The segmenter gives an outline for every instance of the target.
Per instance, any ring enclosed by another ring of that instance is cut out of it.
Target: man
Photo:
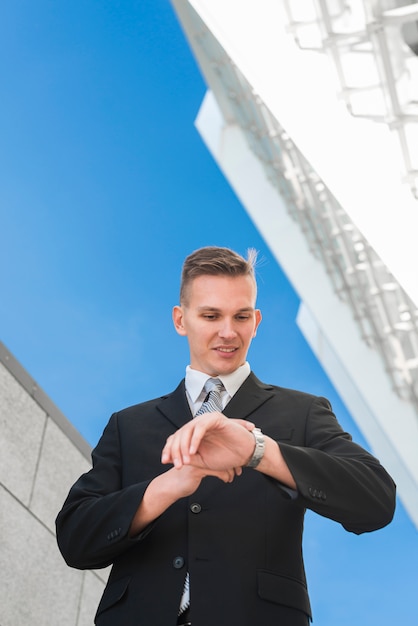
[[[190,362],[184,379],[173,393],[113,414],[93,454],[93,469],[76,481],[57,519],[57,539],[68,565],[81,568],[113,567],[94,622],[100,626],[174,626],[181,623],[196,626],[306,626],[311,618],[301,550],[304,511],[308,508],[341,523],[347,530],[357,533],[375,530],[391,522],[395,504],[395,485],[378,461],[355,443],[343,432],[325,399],[263,383],[254,376],[245,358],[262,316],[256,307],[255,254],[247,260],[227,248],[207,247],[194,252],[184,262],[179,306],[173,308],[174,329],[189,340]]]

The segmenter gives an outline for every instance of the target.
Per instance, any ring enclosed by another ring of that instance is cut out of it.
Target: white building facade
[[[418,19],[418,5],[399,1],[325,1],[235,0],[173,0],[174,6],[209,88],[196,121],[201,136],[302,300],[297,323],[374,451],[394,476],[402,502],[417,527],[418,523],[418,245],[418,55],[414,45]]]

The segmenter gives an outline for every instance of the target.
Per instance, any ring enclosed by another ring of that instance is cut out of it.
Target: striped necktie
[[[222,412],[222,404],[221,393],[224,388],[223,383],[217,378],[210,378],[205,382],[204,388],[207,393],[207,395],[199,410],[197,412],[195,416],[200,415],[204,413],[217,411]]]
[[[206,398],[197,412],[196,412],[195,417],[196,417],[205,413],[217,411],[222,412],[222,402],[221,393],[224,389],[222,381],[217,378],[209,378],[204,385],[204,389],[207,393]],[[179,615],[181,615],[190,607],[190,588],[189,573],[187,572],[179,610]]]

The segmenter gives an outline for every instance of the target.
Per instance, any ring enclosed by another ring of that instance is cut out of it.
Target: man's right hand
[[[134,536],[138,534],[150,523],[158,517],[170,506],[179,499],[192,495],[198,488],[202,480],[207,476],[214,476],[226,483],[232,482],[236,474],[234,470],[211,470],[207,468],[201,468],[188,465],[184,465],[178,469],[172,467],[166,472],[154,478],[150,483],[144,494],[143,498],[132,521],[129,536]]]

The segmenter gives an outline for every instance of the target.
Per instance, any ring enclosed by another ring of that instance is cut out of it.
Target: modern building
[[[372,448],[396,479],[399,494],[416,527],[418,523],[418,252],[416,237],[418,230],[418,5],[397,1],[269,0],[171,0],[209,87],[196,122],[200,134],[302,300],[297,322]],[[81,572],[67,567],[56,547],[54,520],[73,481],[90,467],[90,447],[7,349],[0,342],[0,552],[3,560],[0,576],[0,626],[91,626],[109,570]]]
[[[418,249],[416,242],[418,227],[418,5],[396,0],[306,0],[298,2],[275,0],[171,0],[209,89],[195,123],[204,141],[300,297],[299,326],[374,451],[396,479],[399,495],[414,522],[418,527]]]

